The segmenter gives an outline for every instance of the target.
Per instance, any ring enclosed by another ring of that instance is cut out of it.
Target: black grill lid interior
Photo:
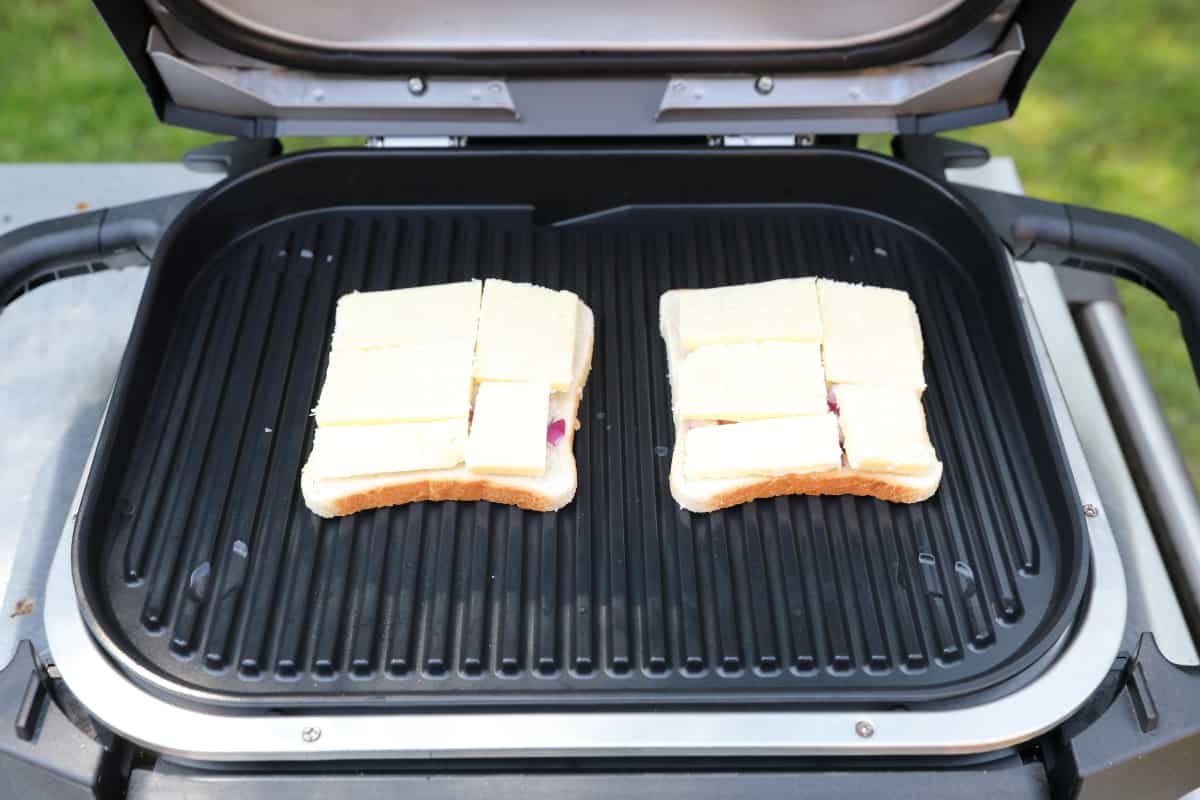
[[[1004,265],[964,215],[949,199],[909,172],[851,154],[740,158],[653,153],[640,159],[595,154],[406,159],[379,154],[293,158],[220,191],[177,224],[177,236],[161,247],[85,498],[76,541],[76,575],[92,630],[113,656],[157,675],[158,689],[227,704],[577,704],[736,705],[848,703],[922,704],[963,700],[975,692],[1024,679],[1068,627],[1086,582],[1086,540]],[[346,291],[499,276],[574,290],[594,309],[598,325],[594,361],[580,413],[578,497],[560,513],[538,514],[485,503],[421,503],[325,521],[306,511],[297,480],[312,438],[311,410],[323,371],[335,299]],[[934,499],[910,507],[850,497],[779,497],[708,515],[680,511],[666,481],[674,432],[656,306],[664,290],[816,274],[907,289],[920,311],[927,348],[927,419],[946,474]],[[510,198],[503,206],[439,209],[439,195],[454,192]],[[563,180],[585,213],[571,223],[551,199]],[[787,205],[748,206],[739,197],[794,195]],[[659,194],[694,203],[683,207],[636,205]],[[909,225],[946,230],[939,244]],[[858,194],[864,208],[851,210],[841,199]],[[609,188],[635,205],[609,204]],[[716,194],[729,204],[695,203]]]

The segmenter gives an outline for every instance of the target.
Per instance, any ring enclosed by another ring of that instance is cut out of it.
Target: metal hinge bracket
[[[769,134],[767,135],[722,135],[709,137],[709,145],[715,147],[782,147],[811,146],[816,138],[810,134]]]
[[[465,146],[468,138],[464,136],[373,136],[366,139],[365,146],[369,148],[392,149],[438,148],[456,148]]]

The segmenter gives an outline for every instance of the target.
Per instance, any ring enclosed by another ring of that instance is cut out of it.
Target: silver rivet
[[[687,87],[686,83],[682,81],[675,81],[672,85],[672,90],[677,93],[681,93],[686,91]]]
[[[415,76],[408,79],[407,84],[410,93],[416,96],[423,95],[427,89],[427,85],[424,79],[417,76]]]
[[[500,83],[491,83],[488,88],[493,93],[497,94],[501,93],[503,88]]]
[[[306,743],[313,743],[320,739],[322,732],[320,728],[315,726],[304,727],[301,734],[302,740]]]
[[[870,738],[875,734],[875,729],[872,723],[866,720],[859,720],[855,726],[855,734],[861,738]]]
[[[1091,503],[1083,504],[1082,510],[1085,516],[1089,518],[1096,518],[1099,514],[1099,510],[1097,506]]]
[[[773,78],[768,75],[762,75],[757,78],[754,85],[756,91],[761,94],[768,94],[772,92],[775,86]]]

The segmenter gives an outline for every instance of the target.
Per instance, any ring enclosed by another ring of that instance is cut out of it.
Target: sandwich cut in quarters
[[[327,369],[314,413],[317,424],[312,450],[301,474],[301,491],[310,510],[328,518],[367,509],[427,500],[485,500],[541,511],[557,510],[573,499],[578,481],[573,446],[579,404],[591,363],[594,323],[592,311],[573,293],[491,279],[407,289],[347,294],[338,301]]]
[[[660,326],[667,352],[676,434],[669,483],[675,500],[686,510],[705,513],[761,498],[792,494],[854,494],[907,503],[925,500],[937,490],[943,470],[927,434],[923,405],[923,346],[916,309],[905,292],[813,278],[799,278],[722,288],[667,291],[660,299]]]

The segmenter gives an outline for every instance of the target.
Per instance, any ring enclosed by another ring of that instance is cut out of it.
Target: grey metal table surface
[[[115,374],[144,280],[143,270],[82,275],[44,285],[0,311],[0,347],[6,356],[0,366],[0,422],[6,432],[0,451],[0,506],[10,510],[0,522],[0,656],[0,668],[8,663],[20,639],[31,638],[41,653],[46,647],[40,612],[46,572],[83,470]],[[1146,596],[1147,622],[1167,656],[1177,663],[1197,663],[1196,654],[1094,380],[1052,269],[1044,265],[1022,263],[1019,268],[1028,303],[1044,336],[1120,548],[1132,589]],[[215,179],[171,164],[68,165],[0,166],[0,232],[43,218],[72,213],[82,203],[98,208],[203,187]],[[955,172],[951,178],[1009,191],[1021,190],[1011,159],[997,158],[981,169]]]
[[[20,640],[29,638],[40,652],[46,648],[40,613],[47,569],[99,424],[121,357],[146,276],[142,268],[77,276],[47,283],[0,310],[0,443],[0,611],[0,669],[9,663]],[[34,164],[0,166],[0,234],[23,225],[88,209],[121,204],[209,186],[219,176],[195,173],[175,164]]]

